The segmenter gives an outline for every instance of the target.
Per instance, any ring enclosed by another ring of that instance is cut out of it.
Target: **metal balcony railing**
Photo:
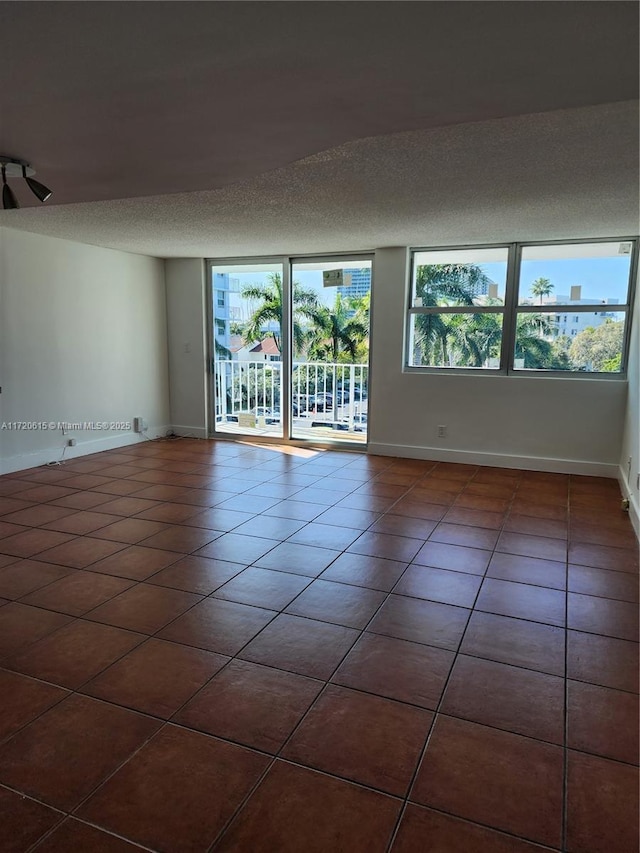
[[[291,402],[294,427],[331,426],[335,429],[353,432],[366,432],[368,399],[368,365],[318,362],[300,362],[293,365],[291,388]],[[281,421],[281,410],[283,373],[281,361],[254,361],[215,359],[214,375],[216,424],[250,421],[252,415],[257,423],[276,424]]]

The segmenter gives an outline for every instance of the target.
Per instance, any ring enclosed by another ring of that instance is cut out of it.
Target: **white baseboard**
[[[209,436],[206,428],[183,425],[173,425],[169,428],[174,434],[183,437],[190,437],[202,439],[207,439]]]
[[[148,428],[144,436],[133,432],[126,432],[94,439],[84,440],[75,436],[78,443],[74,447],[56,446],[28,453],[20,454],[0,459],[0,475],[37,467],[55,462],[68,461],[102,451],[138,444],[146,440],[164,437],[172,428],[167,425]]]
[[[622,467],[619,466],[617,478],[620,486],[622,495],[629,500],[629,517],[637,537],[640,539],[640,509],[637,497],[630,489],[628,484]]]
[[[377,455],[430,460],[438,462],[448,462],[506,468],[513,468],[536,471],[588,475],[615,479],[618,475],[618,465],[585,461],[488,453],[440,448],[375,443],[369,442],[368,453]]]

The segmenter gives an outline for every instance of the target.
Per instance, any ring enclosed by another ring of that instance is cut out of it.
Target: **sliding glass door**
[[[346,259],[298,259],[292,264],[293,300],[293,352],[291,378],[291,438],[330,441],[340,440],[358,444],[365,443],[367,434],[371,274],[372,262],[369,258]]]
[[[284,259],[263,261],[211,263],[209,269],[211,316],[210,341],[213,434],[247,436],[271,440],[366,443],[368,419],[370,301],[372,265],[371,257],[347,257]]]
[[[210,342],[212,365],[213,433],[283,438],[282,399],[282,325],[284,282],[282,262],[249,263],[214,264],[209,267],[210,283],[210,297],[213,309]]]

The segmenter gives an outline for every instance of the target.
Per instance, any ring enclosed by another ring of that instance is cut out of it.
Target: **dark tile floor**
[[[573,853],[637,853],[638,845],[638,545],[613,480],[233,443],[180,440],[155,442],[0,477],[0,850],[13,852],[238,851],[249,853],[531,853],[548,849]]]

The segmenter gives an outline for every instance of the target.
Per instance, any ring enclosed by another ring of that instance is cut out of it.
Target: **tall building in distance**
[[[498,298],[499,287],[496,283],[491,281],[487,276],[482,276],[479,280],[469,282],[466,286],[469,293],[473,298],[484,296],[491,298]]]
[[[345,279],[349,274],[351,277],[351,284],[340,286],[337,289],[342,298],[359,298],[365,296],[370,292],[371,286],[371,268],[352,269],[344,271]]]
[[[228,273],[218,273],[214,272],[212,280],[214,315],[214,340],[219,354],[229,350],[230,344],[230,301],[229,297],[230,287],[230,278]]]

